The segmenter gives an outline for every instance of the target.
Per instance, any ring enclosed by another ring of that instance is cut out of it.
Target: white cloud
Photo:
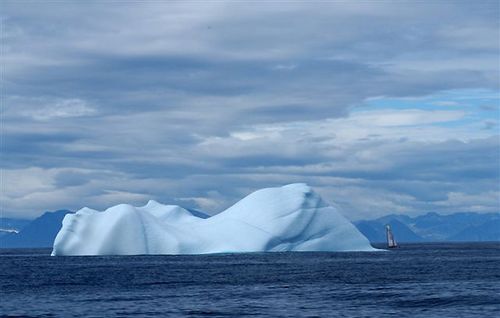
[[[272,69],[277,70],[291,71],[298,67],[297,66],[296,64],[278,64],[274,66],[273,65]]]
[[[59,118],[66,118],[87,116],[95,114],[96,110],[88,105],[84,100],[78,99],[63,99],[50,104],[41,105],[39,109],[28,111],[21,112],[23,115],[32,117],[33,119],[43,121]]]
[[[430,110],[408,109],[401,110],[391,109],[384,110],[356,112],[351,115],[351,120],[358,123],[359,125],[378,126],[382,127],[395,126],[408,126],[425,125],[455,121],[463,118],[465,114],[463,111],[448,111]]]
[[[446,208],[445,212],[446,211],[453,212],[459,211],[472,212],[496,212],[500,211],[500,185],[495,191],[493,190],[480,193],[474,193],[452,192],[448,193],[448,199],[437,203],[437,207],[438,206]]]
[[[145,193],[137,193],[125,191],[112,190],[108,190],[104,189],[102,194],[95,196],[89,200],[94,204],[101,206],[110,204],[110,202],[116,202],[116,204],[121,203],[127,203],[131,204],[136,203],[146,202],[150,199],[150,195]]]
[[[438,106],[458,106],[459,104],[458,102],[454,101],[435,101],[437,102],[433,102],[432,104]]]
[[[205,197],[188,197],[184,198],[179,198],[178,200],[182,202],[191,201],[193,201],[197,206],[200,209],[204,212],[210,214],[214,212],[216,213],[221,212],[220,207],[225,203],[223,200],[215,198]]]
[[[34,192],[45,192],[54,189],[53,182],[54,177],[57,172],[55,169],[47,170],[36,167],[29,167],[31,168],[19,169],[2,169],[2,180],[0,197],[2,197],[2,202],[6,198],[15,198],[22,197]]]
[[[280,153],[294,154],[300,148],[304,149],[319,145],[323,148],[334,145],[351,145],[369,140],[401,140],[405,138],[410,141],[434,142],[446,140],[452,138],[467,140],[489,136],[491,133],[485,133],[462,124],[456,127],[446,127],[440,125],[463,119],[467,115],[462,111],[446,111],[407,109],[400,110],[394,109],[383,109],[385,110],[355,111],[345,118],[329,118],[320,120],[261,125],[256,125],[230,133],[228,137],[208,137],[200,145],[201,149],[206,149],[207,154],[214,153],[225,153],[229,155],[243,153],[248,154],[278,148]],[[224,152],[223,149],[233,149],[233,152]],[[314,144],[309,143],[315,140]]]

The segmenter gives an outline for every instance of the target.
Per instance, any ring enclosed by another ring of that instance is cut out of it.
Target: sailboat
[[[394,248],[398,247],[398,245],[394,238],[390,225],[387,224],[386,226],[386,230],[387,246],[389,248]]]

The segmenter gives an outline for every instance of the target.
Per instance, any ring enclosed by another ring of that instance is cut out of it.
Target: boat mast
[[[397,247],[397,244],[394,238],[390,225],[387,224],[386,227],[386,232],[387,244],[388,248],[392,248]]]

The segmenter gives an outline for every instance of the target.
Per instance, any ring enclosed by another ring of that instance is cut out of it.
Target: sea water
[[[50,250],[0,249],[0,316],[63,317],[189,316],[194,317],[280,316],[311,317],[500,317],[500,243],[462,243],[458,244],[415,244],[384,252],[357,252],[311,253],[305,252],[159,256],[50,257]]]

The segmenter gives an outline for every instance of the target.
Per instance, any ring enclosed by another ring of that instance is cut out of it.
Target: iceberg
[[[127,255],[150,254],[192,254],[289,251],[374,251],[368,239],[359,232],[356,227],[333,207],[329,205],[310,187],[305,184],[292,184],[281,187],[261,189],[249,195],[226,210],[211,217],[198,213],[193,213],[181,207],[172,205],[165,205],[150,200],[145,206],[137,207],[125,204],[116,205],[102,212],[86,208],[80,210],[73,214],[67,214],[63,220],[62,227],[55,238],[52,255]]]

